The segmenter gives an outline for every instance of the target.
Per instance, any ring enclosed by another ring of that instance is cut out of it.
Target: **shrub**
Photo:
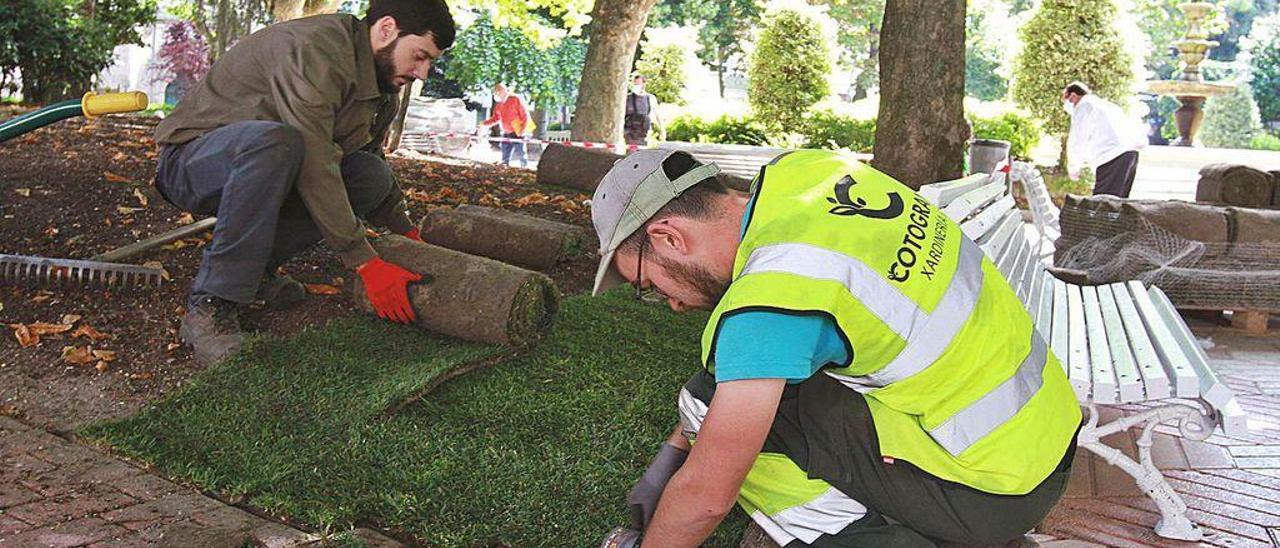
[[[1256,150],[1280,151],[1280,137],[1275,136],[1267,133],[1259,133],[1252,138],[1249,144],[1249,148]]]
[[[826,109],[809,112],[800,128],[804,139],[803,147],[810,148],[846,149],[856,152],[871,153],[874,142],[876,120],[862,120],[846,115],[839,114]]]
[[[1040,137],[1040,131],[1038,126],[1031,118],[1014,112],[1007,112],[992,118],[969,117],[970,121],[973,127],[973,135],[975,139],[991,139],[1007,141],[1011,144],[1010,153],[1014,158],[1027,159],[1032,149],[1038,144]]]
[[[756,118],[765,122],[772,128],[791,130],[801,125],[805,111],[828,94],[828,77],[831,71],[829,46],[817,21],[809,15],[789,9],[782,9],[769,15],[750,60],[748,98]]]
[[[726,115],[709,122],[692,115],[683,115],[675,118],[668,124],[666,138],[670,141],[675,141],[763,146],[768,143],[769,136],[765,127],[749,116],[738,116]]]
[[[165,41],[156,54],[155,68],[158,70],[154,81],[178,80],[193,83],[203,77],[210,67],[208,46],[193,24],[187,21],[179,21],[169,25],[165,32]]]
[[[1200,132],[1200,137],[1206,146],[1225,148],[1245,148],[1249,146],[1253,137],[1259,133],[1261,128],[1259,110],[1249,86],[1241,84],[1225,95],[1210,98],[1206,103],[1204,109],[1204,122]]]
[[[645,77],[646,91],[654,95],[660,103],[682,105],[686,103],[682,94],[686,86],[685,49],[677,44],[654,46],[646,43],[641,58],[636,64],[636,74]]]
[[[1244,46],[1249,54],[1250,83],[1253,89],[1265,91],[1256,97],[1262,119],[1267,121],[1280,120],[1280,92],[1275,91],[1280,89],[1280,12],[1267,17],[1254,20],[1252,28]],[[1271,89],[1270,93],[1264,92]]]

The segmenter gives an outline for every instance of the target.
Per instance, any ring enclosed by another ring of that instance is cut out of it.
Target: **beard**
[[[702,265],[688,265],[675,262],[664,257],[658,257],[659,262],[666,271],[668,275],[691,288],[704,299],[706,304],[696,307],[700,309],[711,309],[722,299],[730,284],[728,279],[722,280],[718,278]]]
[[[374,62],[377,81],[380,91],[385,94],[389,94],[398,92],[400,88],[395,83],[396,74],[393,55],[396,44],[398,43],[399,36],[393,42],[376,51],[373,58]]]

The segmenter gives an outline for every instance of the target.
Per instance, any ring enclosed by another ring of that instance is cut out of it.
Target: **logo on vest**
[[[845,175],[833,186],[834,197],[827,197],[828,202],[836,205],[830,209],[828,213],[844,216],[862,216],[875,219],[892,219],[901,215],[904,210],[904,201],[898,192],[891,192],[886,195],[888,205],[879,209],[868,209],[866,200],[861,197],[851,198],[850,193],[851,188],[858,183],[851,176]]]

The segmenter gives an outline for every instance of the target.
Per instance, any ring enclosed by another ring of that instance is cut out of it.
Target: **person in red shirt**
[[[526,137],[532,127],[526,107],[520,97],[510,92],[503,84],[499,83],[494,86],[493,90],[496,103],[491,117],[482,122],[478,132],[482,132],[493,125],[501,123],[502,136],[506,138],[518,139]],[[509,166],[514,156],[519,160],[521,168],[527,166],[524,142],[500,142],[503,163]]]

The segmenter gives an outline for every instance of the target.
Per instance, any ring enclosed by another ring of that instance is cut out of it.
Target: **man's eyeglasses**
[[[634,285],[636,291],[635,298],[643,302],[656,303],[666,302],[668,299],[666,295],[656,288],[651,286],[647,288],[642,288],[642,268],[644,260],[643,255],[648,243],[648,238],[642,238],[638,255],[637,270]]]

